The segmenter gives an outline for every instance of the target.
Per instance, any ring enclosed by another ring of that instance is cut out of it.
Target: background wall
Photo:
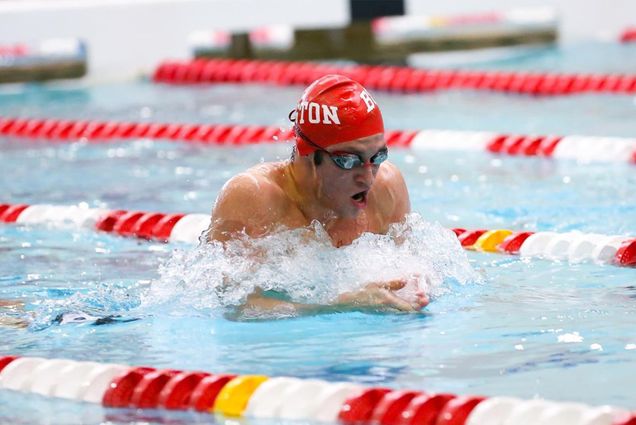
[[[454,0],[445,2],[425,0],[405,0],[407,14],[428,14],[461,13],[468,10],[481,11],[501,10],[503,8],[543,7],[548,6],[553,8],[559,12],[561,17],[560,33],[562,41],[569,42],[589,38],[604,38],[615,39],[623,28],[636,25],[636,0],[510,0],[503,2],[499,0]]]
[[[255,26],[287,23],[309,27],[342,24],[349,22],[348,0],[342,0],[123,0],[0,0],[0,44],[23,42],[30,43],[53,37],[79,37],[87,42],[89,49],[90,78],[104,80],[127,78],[151,71],[161,59],[190,57],[191,53],[188,38],[193,31],[212,29],[248,29]]]
[[[19,42],[36,43],[43,39],[55,37],[80,37],[88,43],[89,51],[90,78],[100,80],[124,79],[150,72],[162,58],[186,58],[190,56],[188,37],[193,31],[211,29],[242,30],[261,25],[290,24],[306,27],[315,27],[346,24],[349,20],[349,0],[0,0],[0,45]],[[623,27],[636,23],[636,0],[614,0],[603,2],[599,0],[510,0],[504,3],[499,0],[455,0],[447,2],[424,0],[404,0],[407,14],[441,14],[479,12],[529,6],[552,6],[561,12],[561,40],[566,42],[603,35],[614,38]]]

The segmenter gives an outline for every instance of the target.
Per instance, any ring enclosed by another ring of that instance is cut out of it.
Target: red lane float
[[[284,140],[289,140],[292,136],[291,130],[273,126],[233,125],[181,124],[116,122],[112,121],[77,121],[46,119],[31,119],[0,117],[0,135],[13,137],[68,141],[84,140],[93,142],[117,139],[137,139],[142,138],[176,140],[208,144],[246,144]]]
[[[613,425],[636,425],[636,413],[632,413],[634,414],[628,414],[624,417],[614,422]]]
[[[487,230],[483,229],[467,231],[463,229],[453,229],[457,236],[459,240],[462,247],[472,247],[480,236],[482,236]],[[464,230],[463,233],[459,231]]]
[[[340,66],[315,63],[272,61],[219,59],[198,59],[190,61],[165,61],[156,68],[152,77],[155,82],[175,84],[228,83],[269,83],[279,85],[306,85],[325,75],[334,73],[343,74],[358,81],[369,89],[396,92],[422,92],[447,89],[464,89],[496,91],[538,95],[562,95],[586,92],[601,92],[630,94],[636,92],[636,75],[588,74],[564,74],[462,70],[432,70],[392,66],[374,66],[358,65]]]
[[[627,43],[636,42],[636,27],[631,27],[624,29],[620,36],[620,41],[623,43]]]
[[[176,410],[185,410],[190,409],[191,397],[200,382],[205,378],[211,376],[208,372],[181,372],[168,381],[159,396],[159,405],[167,409]]]
[[[339,421],[344,424],[354,424],[367,423],[372,419],[375,408],[390,391],[388,388],[369,388],[351,398],[347,399],[343,405],[338,415]]]
[[[514,233],[510,235],[499,245],[499,249],[503,252],[511,254],[518,254],[523,243],[530,236],[535,232],[520,232],[518,233]]]
[[[189,398],[189,402],[188,407],[201,412],[210,411],[213,407],[217,396],[227,383],[236,377],[236,375],[228,374],[222,375],[211,375],[203,378],[193,389]]]
[[[8,223],[15,222],[19,216],[29,205],[23,204],[17,204],[13,205],[5,204],[0,204],[0,222],[4,222]]]
[[[0,357],[0,371],[1,373],[3,369],[13,361],[19,357],[16,356],[4,356]]]
[[[166,242],[198,243],[201,236],[209,227],[210,219],[209,214],[171,214],[137,211],[89,209],[72,206],[9,204],[0,204],[0,222],[27,224],[67,225],[72,223],[79,227],[86,227],[123,236]],[[589,261],[612,264],[620,266],[636,266],[636,238],[627,236],[616,235],[586,234],[578,232],[563,233],[522,231],[517,233],[506,229],[483,229],[473,230],[454,227],[453,231],[463,248],[488,253],[498,253],[556,260],[567,260],[572,262]]]
[[[106,407],[127,408],[149,408],[175,410],[191,409],[234,417],[251,417],[270,421],[295,419],[300,421],[352,424],[370,423],[388,425],[491,425],[495,423],[531,423],[552,424],[556,418],[570,418],[565,423],[572,425],[633,425],[636,417],[625,410],[608,406],[595,407],[577,403],[559,403],[535,399],[527,401],[505,397],[458,396],[451,394],[432,394],[409,390],[393,390],[386,388],[369,388],[343,383],[283,377],[271,378],[260,375],[212,375],[206,372],[159,370],[149,367],[135,367],[68,360],[8,356],[0,358],[0,365],[5,365],[0,371],[0,389],[34,393],[52,397],[62,396],[54,392],[41,393],[41,387],[56,387],[50,372],[61,364],[74,374],[68,385],[72,400],[100,403]]]
[[[135,387],[133,392],[129,400],[129,407],[146,408],[156,408],[160,406],[160,395],[165,387],[171,379],[178,375],[182,371],[169,369],[167,370],[154,370],[145,374]]]
[[[438,394],[430,395],[424,394],[414,398],[406,407],[402,414],[402,420],[401,425],[436,425],[437,420],[447,403],[448,403],[457,396],[450,394]]]
[[[374,409],[372,417],[372,423],[383,425],[390,425],[399,424],[402,420],[402,414],[406,407],[414,398],[423,394],[421,391],[401,391],[397,390],[386,394]]]
[[[147,123],[52,120],[0,117],[0,136],[46,140],[103,142],[113,140],[131,140],[140,138],[157,139],[214,145],[240,145],[281,141],[291,141],[293,137],[292,129],[272,126]],[[422,150],[481,151],[495,154],[519,156],[536,156],[577,160],[585,162],[619,162],[636,163],[636,139],[609,137],[518,135],[486,132],[435,130],[408,131],[404,130],[387,130],[384,136],[389,146]]]
[[[448,401],[440,412],[437,420],[436,425],[464,425],[473,409],[480,403],[485,400],[485,397],[457,397]]]
[[[154,371],[154,368],[142,367],[131,369],[114,378],[111,382],[103,396],[102,404],[107,407],[129,407],[131,398],[138,384],[143,380],[144,376]]]
[[[617,251],[615,257],[617,263],[624,266],[636,266],[636,239],[625,240]]]

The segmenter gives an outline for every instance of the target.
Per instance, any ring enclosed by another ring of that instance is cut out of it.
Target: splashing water
[[[452,232],[438,225],[427,222],[420,215],[413,213],[402,223],[392,225],[386,235],[365,233],[347,247],[334,248],[327,233],[319,222],[315,222],[307,228],[285,230],[257,239],[242,237],[223,245],[217,242],[203,243],[194,250],[176,250],[170,260],[160,268],[160,278],[152,283],[150,289],[142,298],[142,308],[161,307],[161,311],[179,314],[195,310],[217,312],[240,305],[257,288],[285,293],[291,301],[314,304],[330,304],[339,294],[358,289],[371,282],[380,282],[407,278],[408,284],[396,293],[403,298],[410,299],[419,288],[433,298],[449,291],[447,283],[453,281],[462,284],[481,280],[469,264],[465,253]]]
[[[122,285],[112,282],[92,282],[90,290],[81,291],[63,299],[49,299],[37,300],[31,303],[28,316],[23,316],[31,330],[39,330],[47,328],[53,324],[104,324],[112,322],[125,322],[137,319],[129,315],[129,311],[136,308],[140,302],[140,296],[146,287],[142,282],[132,285]]]

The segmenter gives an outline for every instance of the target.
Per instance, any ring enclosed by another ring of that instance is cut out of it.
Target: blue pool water
[[[300,275],[315,275],[318,282],[350,276],[362,282],[383,271],[364,261],[380,253],[399,273],[426,269],[439,278],[433,301],[421,315],[343,313],[283,320],[240,322],[225,319],[212,275],[214,267],[232,265],[206,248],[137,241],[86,230],[0,225],[0,299],[22,299],[26,311],[0,311],[0,318],[28,320],[28,328],[0,327],[0,353],[55,357],[170,368],[305,377],[455,393],[536,397],[636,408],[636,396],[631,379],[636,368],[636,270],[585,263],[554,262],[461,251],[438,225],[418,222],[411,236],[412,252],[400,251],[381,239],[363,241],[337,259],[321,246],[290,254],[298,262],[285,269],[282,278],[298,283],[298,297],[321,297],[302,286]],[[636,235],[636,169],[626,164],[593,165],[533,158],[516,158],[477,153],[427,153],[393,149],[390,157],[405,173],[414,211],[429,222],[451,227],[570,231]],[[56,144],[0,138],[1,202],[80,204],[101,208],[208,213],[222,184],[232,175],[256,163],[287,158],[291,147],[281,144],[220,148],[148,140],[102,144]],[[79,84],[0,87],[0,115],[80,119],[84,118],[178,122],[283,124],[302,89],[253,86],[168,87],[137,83],[85,87]],[[387,128],[431,128],[634,137],[636,133],[634,97],[602,95],[538,98],[493,93],[453,91],[409,96],[374,94],[384,111]],[[94,423],[98,422],[207,423],[212,418],[188,413],[118,410],[0,391],[0,423]],[[595,45],[552,50],[504,66],[510,69],[544,69],[546,62],[563,69],[631,72],[627,46],[618,54]],[[97,316],[114,315],[141,320],[98,326],[88,323],[52,325],[58,314],[80,311]],[[318,254],[330,267],[302,256]],[[294,238],[266,242],[277,248]],[[610,68],[602,70],[592,56]]]

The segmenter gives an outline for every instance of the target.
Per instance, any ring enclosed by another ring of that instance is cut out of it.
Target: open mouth
[[[365,205],[366,203],[368,191],[362,191],[357,193],[351,197],[357,204],[361,205]]]

